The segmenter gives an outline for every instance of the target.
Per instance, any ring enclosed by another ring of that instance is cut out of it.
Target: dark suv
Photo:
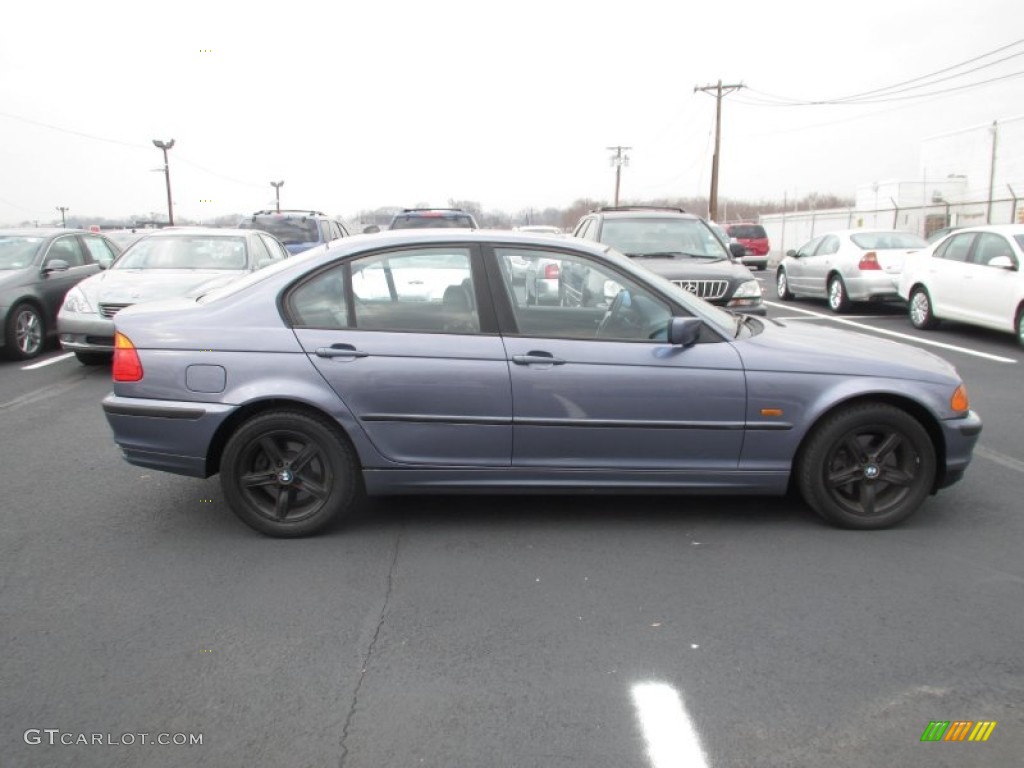
[[[461,209],[441,208],[425,208],[423,209],[405,209],[394,216],[389,227],[392,230],[416,228],[478,228],[474,217],[468,212]]]
[[[599,208],[583,216],[574,231],[573,236],[606,244],[635,259],[645,267],[711,303],[734,311],[765,315],[760,285],[748,268],[737,261],[745,249],[737,243],[727,247],[702,218],[676,208],[629,206]],[[563,292],[568,291],[570,301],[599,303],[604,300],[602,287],[586,284],[570,274],[562,276]]]
[[[348,232],[339,221],[321,212],[303,209],[292,209],[277,211],[265,210],[256,212],[250,217],[243,219],[237,226],[241,229],[254,229],[268,232],[282,242],[291,254],[299,253],[326,242],[349,236]]]

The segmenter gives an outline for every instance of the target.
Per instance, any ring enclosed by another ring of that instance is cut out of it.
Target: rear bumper
[[[109,394],[101,401],[104,413],[113,432],[115,442],[120,447],[127,462],[134,465],[173,473],[202,478],[210,476],[208,453],[214,434],[229,416],[236,411],[237,406],[213,403],[155,400],[125,397]]]
[[[898,301],[902,300],[898,292],[898,287],[900,275],[896,273],[878,272],[870,276],[863,273],[859,276],[850,278],[845,281],[848,297],[854,301],[884,301],[889,300]]]

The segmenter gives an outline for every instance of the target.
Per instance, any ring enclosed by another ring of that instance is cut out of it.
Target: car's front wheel
[[[30,359],[39,355],[43,351],[45,340],[45,325],[42,315],[36,307],[29,303],[20,303],[8,315],[5,330],[5,346],[8,356],[20,360]]]
[[[828,286],[828,303],[831,310],[836,313],[842,313],[848,311],[851,303],[848,297],[844,281],[839,275],[834,275],[829,279]]]
[[[914,288],[910,296],[908,306],[909,317],[914,327],[924,330],[934,329],[938,324],[938,319],[934,316],[928,291],[921,286]]]
[[[353,450],[344,434],[327,420],[294,410],[275,410],[258,415],[243,423],[228,440],[221,460],[221,481],[225,496],[233,510],[247,525],[269,536],[287,538],[305,536],[320,532],[352,508],[360,485],[358,464]]]
[[[847,407],[829,416],[816,427],[801,450],[796,469],[800,491],[807,503],[823,518],[840,527],[865,530],[889,527],[903,520],[918,509],[932,489],[936,474],[936,456],[933,444],[926,430],[913,416],[894,406],[881,403],[866,403]]]
[[[777,295],[780,300],[787,301],[794,299],[794,295],[790,290],[788,284],[788,278],[785,270],[780,268],[777,273],[776,285]]]
[[[1024,305],[1022,305],[1018,308],[1016,317],[1015,324],[1018,341],[1024,347]]]

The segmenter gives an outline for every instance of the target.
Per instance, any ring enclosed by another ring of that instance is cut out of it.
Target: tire
[[[83,365],[90,366],[98,366],[112,363],[112,353],[100,352],[88,352],[76,351],[74,354],[79,362]]]
[[[44,350],[46,338],[46,329],[44,320],[38,309],[34,305],[24,302],[15,306],[8,315],[5,326],[5,350],[8,357],[18,360],[27,360],[38,356]]]
[[[243,522],[258,531],[272,537],[289,538],[308,536],[322,531],[354,507],[357,494],[361,489],[359,466],[353,449],[343,432],[327,420],[294,410],[274,410],[256,416],[243,423],[228,440],[221,461],[221,481],[225,496],[232,509]]]
[[[822,518],[839,527],[862,530],[881,529],[897,524],[917,510],[932,490],[936,474],[936,458],[934,446],[926,430],[913,416],[895,406],[879,403],[867,403],[847,407],[827,417],[816,426],[801,451],[797,464],[797,480],[802,497]]]
[[[845,284],[839,275],[833,275],[828,282],[828,303],[829,307],[833,312],[838,314],[843,313],[849,310],[851,304],[846,291]]]
[[[931,330],[937,327],[939,322],[933,312],[929,292],[919,285],[912,290],[908,304],[908,314],[913,327],[923,330]]]
[[[777,295],[780,300],[787,301],[792,300],[796,296],[789,290],[788,283],[788,278],[784,269],[780,268],[777,272],[776,279],[776,285]]]
[[[1024,304],[1022,306],[1018,308],[1015,323],[1018,342],[1024,347]]]

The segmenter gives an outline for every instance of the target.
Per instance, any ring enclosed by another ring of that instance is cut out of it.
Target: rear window
[[[739,224],[732,225],[727,228],[728,233],[733,237],[740,239],[767,239],[767,234],[763,226],[756,224]]]
[[[851,235],[850,239],[859,247],[865,250],[914,249],[925,247],[929,244],[926,240],[914,234],[899,232],[867,232]]]
[[[238,228],[259,230],[272,234],[285,245],[298,245],[321,242],[316,219],[303,216],[273,215],[271,216],[256,216],[245,219],[238,224]]]

